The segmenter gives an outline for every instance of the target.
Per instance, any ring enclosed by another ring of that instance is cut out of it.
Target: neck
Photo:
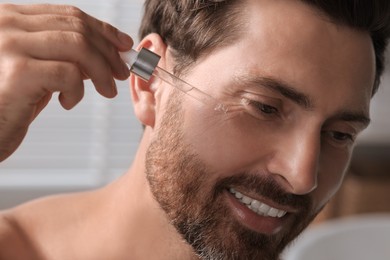
[[[149,185],[146,179],[145,168],[145,154],[151,140],[151,129],[146,129],[144,134],[133,164],[127,173],[115,182],[108,186],[107,189],[110,199],[110,217],[115,219],[115,223],[117,232],[115,236],[119,238],[125,251],[131,252],[133,259],[198,259],[194,254],[191,247],[185,243],[174,227],[170,224],[164,211],[159,207],[150,190]]]

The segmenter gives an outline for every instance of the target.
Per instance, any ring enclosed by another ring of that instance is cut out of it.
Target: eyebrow
[[[370,124],[371,120],[370,118],[366,116],[362,113],[358,113],[351,111],[342,111],[334,116],[333,118],[336,119],[348,122],[356,122],[361,124],[363,128],[363,129],[367,127]]]
[[[236,79],[240,84],[246,84],[259,86],[264,87],[274,92],[277,92],[307,110],[313,109],[314,105],[310,98],[305,94],[298,91],[292,87],[288,84],[280,80],[273,78],[258,76],[254,77],[246,75],[247,76],[241,76]]]
[[[261,76],[254,76],[246,75],[237,77],[236,79],[241,85],[244,84],[254,85],[264,87],[274,92],[277,92],[307,110],[311,110],[315,107],[310,97],[303,93],[298,91],[287,83],[281,80],[273,78]],[[361,124],[365,129],[370,123],[370,118],[363,113],[359,112],[349,111],[341,111],[332,118],[348,122],[356,122]]]

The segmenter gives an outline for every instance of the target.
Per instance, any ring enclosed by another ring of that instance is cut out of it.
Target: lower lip
[[[241,224],[250,229],[258,233],[267,234],[274,234],[281,230],[282,227],[285,222],[286,216],[281,218],[267,217],[256,214],[245,205],[237,200],[230,192],[226,191],[226,196],[230,206],[234,214]]]

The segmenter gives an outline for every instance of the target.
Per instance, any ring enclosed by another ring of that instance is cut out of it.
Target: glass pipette
[[[161,57],[150,50],[143,48],[138,52],[132,49],[131,51],[119,53],[122,59],[129,67],[130,71],[145,81],[149,81],[152,76],[158,77],[158,78],[183,92],[188,95],[207,105],[214,105],[214,110],[220,111],[227,112],[227,107],[218,100],[202,91],[179,78],[165,70],[157,66],[157,65]]]

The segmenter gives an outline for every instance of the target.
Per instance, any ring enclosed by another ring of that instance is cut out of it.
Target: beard
[[[233,173],[230,177],[220,178],[215,177],[215,173],[199,157],[193,150],[190,145],[185,143],[182,128],[184,116],[179,96],[174,93],[171,98],[166,111],[162,119],[162,127],[158,130],[158,134],[149,147],[146,156],[146,174],[153,196],[166,214],[169,221],[186,242],[191,245],[195,253],[200,259],[211,260],[246,259],[251,260],[255,259],[272,260],[278,259],[284,248],[310,223],[320,210],[314,212],[311,198],[307,195],[296,195],[287,193],[271,178],[265,178],[263,174],[252,172]],[[233,215],[226,200],[226,192],[232,186],[255,192],[282,205],[292,206],[298,209],[298,213],[291,214],[282,229],[274,234],[261,234],[244,227]]]

